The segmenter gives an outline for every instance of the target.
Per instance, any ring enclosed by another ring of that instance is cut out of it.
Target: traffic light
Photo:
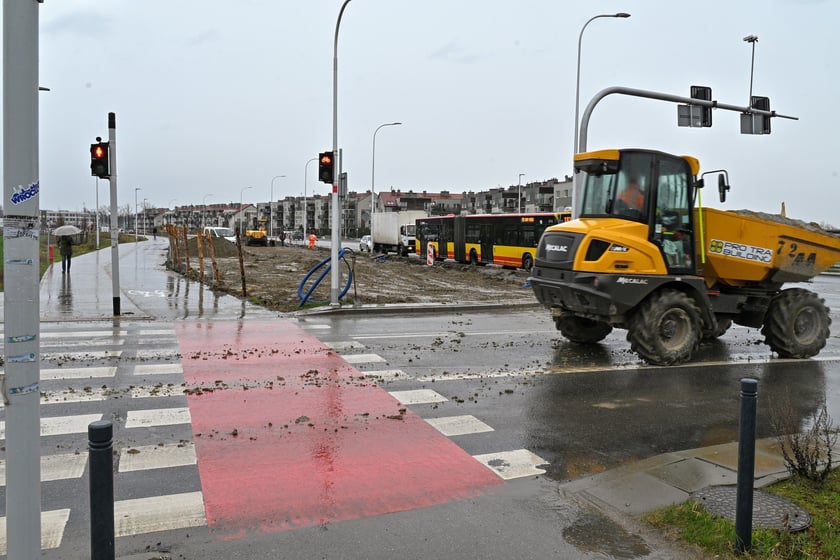
[[[334,161],[333,152],[324,152],[319,154],[319,180],[324,183],[333,184],[334,180]]]
[[[92,175],[101,178],[110,178],[109,155],[109,142],[99,142],[90,145],[91,162],[90,166]]]
[[[712,101],[712,91],[711,87],[703,86],[691,86],[691,98],[708,101]],[[700,127],[712,127],[712,107],[700,107],[701,112],[700,121]]]

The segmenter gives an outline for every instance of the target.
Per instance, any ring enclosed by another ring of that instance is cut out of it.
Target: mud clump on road
[[[496,266],[474,266],[448,262],[437,262],[430,268],[424,260],[414,256],[406,257],[374,255],[349,251],[340,264],[340,290],[348,289],[341,299],[343,305],[361,304],[365,305],[407,303],[411,304],[514,303],[537,303],[527,282],[528,274],[525,270],[504,269]],[[269,309],[281,312],[292,312],[301,309],[301,295],[309,294],[307,306],[329,303],[331,275],[328,269],[330,249],[309,249],[299,246],[242,247],[247,299]],[[218,282],[209,255],[205,253],[203,282],[215,290],[242,298],[242,283],[239,260],[233,243],[233,251],[219,250],[217,243],[216,259]],[[200,280],[200,264],[195,252],[191,251],[189,278]],[[323,276],[321,283],[314,287],[315,281]],[[348,275],[352,270],[352,276],[348,287]]]

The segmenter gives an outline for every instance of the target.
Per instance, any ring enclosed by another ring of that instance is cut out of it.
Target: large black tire
[[[568,314],[563,314],[555,319],[555,323],[556,327],[564,337],[573,342],[583,344],[589,344],[598,342],[604,339],[612,330],[612,326],[607,323]]]
[[[627,339],[631,344],[631,349],[653,365],[675,365],[690,360],[699,345],[701,337],[701,322],[700,313],[696,303],[685,293],[672,289],[663,289],[647,298],[631,316],[628,323]]]
[[[781,358],[807,358],[817,355],[824,346],[830,333],[829,328],[831,321],[828,307],[817,294],[801,288],[792,288],[783,291],[771,300],[761,332],[765,337],[765,341]]]
[[[533,267],[534,264],[533,259],[530,253],[526,253],[522,259],[522,268],[527,271],[530,271]]]
[[[732,324],[732,318],[725,318],[717,317],[717,326],[714,330],[708,329],[704,329],[702,333],[702,340],[714,340],[722,336],[728,331]]]

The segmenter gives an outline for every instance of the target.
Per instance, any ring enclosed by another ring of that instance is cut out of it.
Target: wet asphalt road
[[[757,437],[773,436],[768,411],[788,402],[799,421],[806,421],[825,401],[832,418],[840,417],[840,345],[836,334],[814,360],[783,360],[773,357],[758,330],[735,326],[719,340],[703,344],[694,363],[676,367],[649,366],[629,350],[624,331],[614,331],[603,343],[586,347],[567,342],[559,335],[545,309],[534,307],[505,312],[368,316],[364,315],[313,317],[304,321],[328,324],[331,328],[319,337],[328,342],[355,341],[365,346],[363,352],[379,354],[387,361],[367,369],[399,369],[406,375],[381,382],[389,391],[432,389],[448,398],[448,402],[413,406],[425,418],[469,413],[494,428],[493,437],[455,436],[455,441],[472,455],[496,449],[528,448],[549,463],[547,475],[557,480],[573,479],[666,452],[737,441],[740,378],[753,377],[759,380]],[[834,325],[840,325],[840,277],[820,277],[809,287],[821,293],[833,310]]]

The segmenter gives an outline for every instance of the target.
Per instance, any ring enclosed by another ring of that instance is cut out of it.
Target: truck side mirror
[[[726,182],[725,175],[721,173],[718,176],[718,188],[720,200],[721,203],[724,203],[726,199],[726,192],[730,190],[730,186]]]

